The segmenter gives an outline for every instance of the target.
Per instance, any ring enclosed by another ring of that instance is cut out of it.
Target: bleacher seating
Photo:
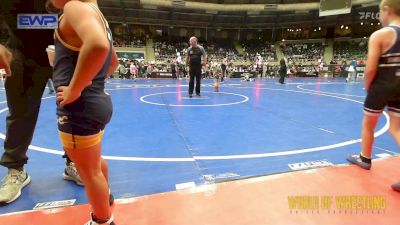
[[[296,64],[312,64],[322,58],[324,54],[324,49],[322,43],[299,43],[293,44],[287,43],[283,48],[283,52],[286,57]]]
[[[366,40],[353,40],[351,41],[338,41],[334,43],[334,58],[339,59],[351,60],[354,59],[358,60],[365,59],[367,54],[368,49],[368,45]]]
[[[246,43],[242,43],[242,46],[245,54],[245,58],[247,58],[252,61],[253,61],[257,54],[258,54],[263,57],[264,60],[269,61],[277,61],[277,57],[275,47],[273,44],[269,43],[265,43],[253,41],[250,41]]]

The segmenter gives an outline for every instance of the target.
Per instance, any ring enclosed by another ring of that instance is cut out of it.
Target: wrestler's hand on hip
[[[62,107],[75,101],[80,97],[81,93],[81,92],[76,91],[72,91],[72,89],[68,86],[61,86],[57,88],[57,93],[56,97],[58,102],[59,102],[61,107]]]

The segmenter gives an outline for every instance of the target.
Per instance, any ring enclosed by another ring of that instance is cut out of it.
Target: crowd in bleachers
[[[221,41],[211,42],[207,42],[203,44],[208,55],[209,61],[221,64],[224,60],[228,60],[229,58],[229,61],[237,60],[238,58],[238,52],[232,43],[228,41],[224,42],[223,40]]]
[[[146,43],[146,36],[142,35],[134,35],[129,38],[125,38],[117,36],[113,36],[113,45],[116,47],[145,47]]]
[[[208,65],[204,68],[204,72],[209,77],[215,72],[216,68],[220,68],[222,63],[227,64],[228,71],[232,73],[237,72],[257,72],[262,71],[264,76],[275,73],[278,60],[275,44],[261,41],[250,41],[241,43],[241,46],[235,46],[234,41],[224,40],[205,41],[200,39],[199,42],[206,50],[208,57]],[[185,72],[184,66],[186,55],[186,50],[189,46],[186,37],[168,38],[167,41],[165,37],[153,38],[155,57],[155,61],[138,61],[134,63],[138,69],[137,77],[146,77],[153,72],[170,72],[172,67],[181,72],[183,77]],[[279,48],[284,55],[289,71],[293,73],[317,74],[331,63],[324,60],[324,46],[322,42],[312,43],[290,43],[284,42]],[[365,60],[367,52],[367,40],[353,40],[351,41],[336,41],[334,44],[334,60],[340,63],[354,59],[359,60]],[[130,44],[118,37],[114,37],[115,46],[144,46],[146,43],[146,37],[132,37]],[[256,62],[261,58],[261,66]]]
[[[358,60],[365,59],[367,54],[368,49],[368,45],[367,40],[354,40],[350,41],[338,41],[334,43],[334,58],[339,59],[350,60],[354,60],[352,59]]]
[[[200,40],[200,44],[204,47],[207,53],[209,61],[221,63],[224,59],[230,62],[237,62],[245,64],[251,64],[255,62],[257,57],[262,57],[264,62],[270,62],[277,61],[277,58],[275,46],[273,44],[257,43],[247,43],[242,45],[243,49],[243,53],[240,54],[234,45],[231,41],[223,40],[216,41],[212,42],[211,41],[207,42]],[[189,46],[187,42],[181,41],[162,41],[160,40],[154,43],[155,56],[156,62],[163,62],[176,60],[178,52],[184,61],[186,52],[185,51]]]
[[[186,42],[176,41],[159,41],[154,43],[154,48],[156,61],[161,61],[174,60],[177,56],[179,52],[180,55],[184,55],[184,52],[188,45]]]
[[[324,53],[324,49],[322,43],[297,43],[295,44],[285,44],[282,50],[285,56],[286,57],[295,64],[313,64],[323,57]]]
[[[170,60],[176,57],[178,52],[182,56],[186,55],[185,51],[189,46],[187,42],[175,41],[159,41],[154,43],[154,48],[157,61],[164,60]],[[238,53],[234,46],[228,43],[201,42],[200,44],[204,47],[210,59],[221,60],[226,57],[232,58],[236,57]]]
[[[152,73],[155,72],[171,72],[170,67],[170,62],[166,63],[157,62],[151,61],[138,60],[130,59],[126,59],[124,60],[120,60],[118,66],[116,70],[116,75],[119,77],[117,78],[126,79],[149,78]]]
[[[258,55],[260,55],[264,60],[269,61],[277,61],[276,49],[275,48],[274,44],[255,41],[248,41],[250,42],[246,42],[242,43],[242,46],[244,53],[245,60],[250,59],[248,60],[252,60]]]

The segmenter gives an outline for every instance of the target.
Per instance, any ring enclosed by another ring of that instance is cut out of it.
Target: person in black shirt
[[[335,70],[336,70],[337,62],[335,59],[332,59],[330,63],[330,66],[329,66],[334,78],[336,77]]]
[[[175,61],[168,61],[168,62],[170,65],[172,77],[174,80],[177,79],[176,72],[176,66],[174,62]]]
[[[0,164],[8,169],[8,173],[3,182],[0,189],[0,205],[8,204],[15,200],[20,196],[22,188],[29,184],[30,178],[24,168],[28,160],[26,153],[32,139],[38,116],[42,97],[46,83],[52,73],[47,54],[45,50],[49,44],[53,44],[53,30],[47,29],[17,29],[17,14],[42,14],[47,13],[45,8],[51,5],[42,0],[29,1],[17,0],[12,1],[3,1],[0,5],[0,68],[5,68],[7,76],[5,83],[5,87],[9,112],[6,118],[6,136],[4,144],[4,152],[0,160]],[[64,172],[64,179],[71,180],[78,184],[83,185],[74,165],[67,157],[67,166]]]
[[[287,75],[287,67],[284,59],[281,59],[280,62],[279,76],[280,75],[279,83],[284,84],[284,80],[286,75]]]
[[[198,41],[196,37],[191,37],[189,41],[191,46],[187,49],[186,58],[186,65],[189,65],[189,74],[190,78],[189,87],[189,97],[193,97],[194,83],[194,79],[196,79],[196,95],[200,97],[201,76],[202,66],[205,66],[207,61],[207,57],[206,53],[204,49],[201,45],[198,45]],[[202,62],[202,56],[204,61]]]
[[[222,60],[221,67],[222,72],[221,77],[221,82],[223,82],[226,75],[227,69],[227,63],[228,65],[227,60],[227,58],[226,57]]]

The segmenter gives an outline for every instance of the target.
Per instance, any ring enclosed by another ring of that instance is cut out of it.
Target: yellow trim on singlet
[[[90,6],[97,12],[98,16],[99,16],[104,28],[105,33],[107,34],[108,23],[107,25],[105,22],[106,21],[104,16],[96,4],[92,3],[86,3]]]
[[[80,51],[80,47],[76,47],[72,45],[69,44],[63,40],[59,34],[58,29],[58,27],[55,31],[55,33],[54,33],[57,38],[63,46],[73,51]],[[59,23],[63,17],[63,15],[61,15],[59,19]]]
[[[68,133],[60,131],[59,132],[60,139],[63,146],[64,147],[68,149],[86,149],[94,146],[102,142],[104,132],[103,130],[98,133],[93,135],[83,136],[79,135],[75,135]]]
[[[73,51],[80,51],[80,47],[77,47],[67,43],[67,42],[63,40],[59,34],[58,29],[56,29],[54,34],[63,46]],[[107,27],[108,27],[106,23],[105,24],[105,19],[103,15],[96,5],[93,3],[87,3],[90,7],[94,9],[96,13],[99,17],[101,21],[102,25],[103,23],[104,30],[107,36]],[[65,15],[61,15],[59,19],[59,23],[60,22],[62,18]]]

